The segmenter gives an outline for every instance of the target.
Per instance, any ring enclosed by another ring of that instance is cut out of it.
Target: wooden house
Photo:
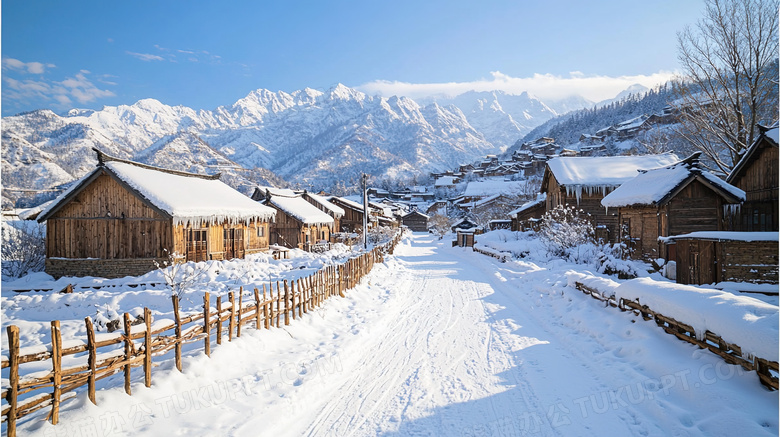
[[[601,200],[612,191],[638,174],[638,170],[659,168],[676,163],[679,159],[673,154],[666,153],[658,155],[594,157],[559,157],[551,159],[546,163],[540,191],[547,194],[545,211],[549,211],[560,205],[577,207],[590,216],[596,229],[596,236],[601,242],[617,242],[619,238],[618,225],[618,210],[606,210],[601,204]]]
[[[96,276],[109,278],[143,274],[156,268],[155,261],[160,262],[175,254],[187,261],[221,260],[242,257],[250,253],[267,250],[269,221],[274,217],[275,211],[257,203],[220,181],[219,175],[207,176],[163,169],[111,157],[96,150],[98,157],[98,166],[78,181],[38,216],[38,221],[47,223],[46,252],[46,271],[53,276]]]
[[[729,175],[726,181],[745,191],[746,199],[739,210],[734,212],[734,216],[730,228],[735,231],[778,231],[778,197],[780,189],[778,182],[778,126],[768,129],[763,129],[762,133],[745,153]]]
[[[675,260],[675,245],[667,247],[658,238],[701,231],[716,231],[724,229],[724,212],[732,210],[744,200],[744,192],[699,167],[699,151],[687,159],[669,166],[643,172],[620,186],[602,199],[601,204],[609,210],[618,211],[619,239],[629,246],[629,252],[633,258],[650,260],[660,258]]]
[[[480,233],[480,229],[477,224],[467,218],[464,218],[454,224],[451,228],[452,232],[456,233],[456,239],[453,243],[453,246],[466,247],[473,247],[475,242],[475,236]]]
[[[538,231],[542,216],[546,213],[546,194],[539,194],[536,199],[526,203],[509,213],[511,224],[510,230],[515,231],[526,231],[531,230]]]
[[[339,231],[348,233],[357,232],[361,232],[363,227],[363,216],[364,214],[363,205],[345,198],[337,197],[333,196],[328,199],[331,203],[342,208],[345,212],[340,222],[340,227]],[[371,221],[369,217],[369,226]]]
[[[277,211],[276,218],[271,226],[270,239],[271,244],[292,248],[297,248],[309,251],[328,250],[335,219],[329,215],[308,202],[300,195],[287,196],[272,192],[268,190],[263,203]]]
[[[676,282],[684,284],[710,284],[724,282],[778,283],[778,232],[751,232],[717,231],[707,232],[703,231],[671,237],[665,240],[672,246],[676,246]]]
[[[336,232],[341,229],[341,219],[345,214],[345,210],[326,199],[326,197],[318,194],[315,194],[304,191],[302,195],[302,198],[310,203],[333,218],[334,222],[332,229]]]
[[[411,230],[415,232],[428,232],[428,224],[429,216],[419,212],[420,211],[414,211],[410,212],[402,217],[402,221],[403,225],[408,227]]]

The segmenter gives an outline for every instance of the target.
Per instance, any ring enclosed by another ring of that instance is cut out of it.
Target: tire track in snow
[[[429,419],[422,427],[437,434],[445,429],[458,431],[466,428],[476,420],[497,421],[517,411],[533,411],[539,407],[531,394],[515,392],[518,386],[503,381],[497,374],[514,366],[513,360],[494,327],[482,298],[493,292],[487,278],[464,275],[457,259],[436,255],[437,262],[426,262],[418,248],[405,246],[396,253],[406,268],[395,277],[394,290],[411,290],[403,299],[410,305],[402,305],[403,311],[381,332],[387,334],[363,350],[355,370],[361,373],[338,387],[337,396],[329,400],[307,431],[307,435],[372,435],[383,432],[430,415],[431,410],[446,408],[450,405],[483,399],[471,417],[454,417],[443,414],[435,415],[436,425]],[[492,396],[497,393],[507,393],[497,405]],[[429,240],[417,237],[418,243],[431,244]],[[387,357],[387,349],[393,350],[392,357]]]

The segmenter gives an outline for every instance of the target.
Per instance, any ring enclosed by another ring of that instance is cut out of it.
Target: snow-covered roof
[[[632,179],[627,181],[603,198],[601,202],[604,207],[622,207],[636,205],[658,205],[663,203],[687,181],[693,179],[698,179],[725,195],[732,197],[731,202],[735,203],[744,201],[745,197],[744,191],[727,183],[719,178],[706,171],[701,170],[695,165],[683,161],[673,165],[641,173]]]
[[[758,241],[779,241],[780,233],[776,232],[749,232],[727,231],[699,231],[681,235],[666,237],[660,237],[659,240],[664,241],[672,241],[680,239],[697,239],[723,241],[741,241],[745,242]]]
[[[565,186],[569,185],[590,186],[594,187],[603,186],[616,187],[635,177],[638,170],[648,170],[667,166],[678,162],[679,158],[671,152],[657,155],[628,156],[590,157],[560,157],[549,160],[546,165],[560,185]]]
[[[414,210],[404,215],[402,218],[404,218],[404,219],[413,215],[418,215],[426,219],[427,219],[431,218],[427,215],[417,210]]]
[[[523,182],[517,181],[489,180],[484,181],[476,181],[468,183],[463,195],[469,197],[489,196],[497,194],[516,194],[522,191],[523,186]]]
[[[525,203],[518,208],[508,213],[512,216],[531,208],[538,205],[542,204],[546,202],[547,194],[545,193],[538,194],[536,199]]]
[[[264,193],[269,192],[273,196],[277,196],[294,197],[300,194],[300,193],[290,189],[277,188],[268,186],[259,186],[256,188]]]
[[[778,147],[778,125],[777,123],[765,131],[757,138],[743,154],[738,163],[736,164],[727,178],[729,182],[733,181],[737,175],[741,173],[743,168],[747,165],[747,163],[756,152],[756,151],[764,138],[774,143],[774,147]]]
[[[307,192],[306,194],[314,201],[318,203],[333,214],[334,216],[338,218],[342,217],[345,213],[344,209],[332,203],[324,197],[313,193]]]
[[[435,182],[434,186],[436,187],[449,186],[455,185],[455,177],[451,176],[443,176],[438,178]]]
[[[174,224],[203,223],[221,223],[226,221],[231,223],[246,222],[257,220],[269,220],[277,214],[273,209],[256,202],[216,178],[162,169],[122,160],[112,159],[99,166],[64,193],[44,211],[39,216],[39,220],[43,220],[60,206],[65,199],[85,185],[91,177],[104,170],[120,179],[158,209],[172,217]]]
[[[290,197],[282,196],[276,196],[272,195],[269,201],[271,204],[288,215],[295,218],[305,224],[318,225],[334,225],[334,219],[329,215],[299,196]]]

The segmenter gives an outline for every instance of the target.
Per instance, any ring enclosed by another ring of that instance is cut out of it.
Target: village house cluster
[[[456,245],[473,246],[477,234],[491,229],[536,230],[543,215],[559,206],[574,206],[590,217],[598,242],[624,244],[629,257],[667,265],[667,272],[681,283],[700,284],[728,281],[778,282],[778,127],[764,129],[725,181],[702,168],[698,153],[683,159],[671,153],[639,156],[590,156],[588,144],[597,146],[604,133],[583,137],[578,152],[560,149],[550,137],[522,144],[511,156],[502,160],[494,155],[452,171],[432,173],[433,187],[416,186],[391,191],[378,188],[368,188],[368,229],[406,227],[418,232],[428,232],[433,215],[448,217]],[[313,251],[327,250],[334,242],[354,243],[362,231],[364,209],[361,201],[302,190],[257,186],[250,198],[222,183],[218,175],[206,176],[162,169],[98,153],[98,166],[38,214],[36,219],[47,224],[46,271],[54,276],[81,275],[113,277],[146,273],[173,251],[186,261],[232,259],[263,251],[283,256],[290,247]],[[622,135],[624,127],[634,134],[648,123],[664,123],[662,114],[619,124],[610,135]]]
[[[258,186],[251,199],[219,180],[220,174],[208,176],[164,169],[112,157],[96,150],[99,165],[33,217],[46,224],[46,272],[54,276],[97,276],[109,278],[143,274],[174,258],[179,261],[229,260],[260,252],[283,254],[289,247],[311,251],[326,250],[330,244],[362,231],[364,206],[351,200],[299,191]],[[372,202],[369,206],[369,226],[399,227],[405,212]]]

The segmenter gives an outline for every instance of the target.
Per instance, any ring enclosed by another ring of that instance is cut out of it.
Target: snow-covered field
[[[84,393],[62,406],[59,425],[52,426],[41,413],[21,420],[19,435],[241,435],[456,435],[651,435],[655,436],[778,435],[778,394],[761,386],[756,375],[664,333],[656,324],[605,305],[568,286],[571,271],[601,276],[587,265],[530,257],[504,263],[424,234],[414,234],[344,298],[334,298],[289,326],[268,331],[245,330],[241,338],[214,348],[210,359],[194,344],[186,353],[182,374],[167,360],[154,370],[152,388],[144,388],[141,370],[134,372],[133,397],[125,395],[120,375],[104,380],[94,407]],[[45,332],[52,317],[75,321],[70,325],[63,322],[63,335],[82,335],[83,316],[94,313],[96,301],[127,311],[138,305],[154,307],[162,318],[170,305],[167,289],[144,293],[122,286],[61,296],[55,293],[2,294],[3,324],[21,324],[24,345],[47,342]],[[315,268],[329,260],[301,254],[291,260],[220,263],[220,268],[209,270],[207,282],[220,294],[238,287],[250,275],[262,281]],[[191,310],[200,303],[197,290],[192,293]],[[525,251],[533,253],[530,241]]]

